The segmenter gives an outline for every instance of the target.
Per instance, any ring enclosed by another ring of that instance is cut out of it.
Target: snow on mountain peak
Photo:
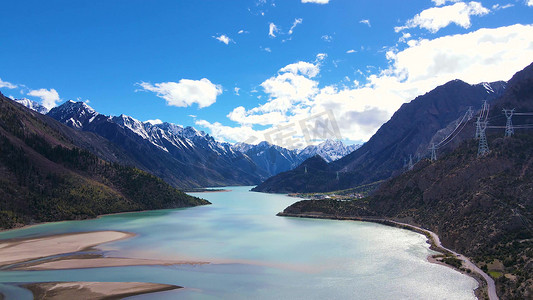
[[[99,114],[94,109],[83,102],[76,102],[69,100],[61,105],[53,108],[48,112],[48,115],[62,122],[67,123],[71,126],[75,128],[81,129],[87,124],[91,123]]]
[[[49,110],[45,107],[35,101],[25,98],[21,98],[23,99],[14,99],[14,101],[19,103],[28,108],[42,114],[46,114]]]
[[[359,147],[356,145],[352,145],[346,146],[342,141],[338,140],[327,140],[317,145],[312,145],[308,146],[300,151],[299,154],[304,157],[312,157],[318,154],[328,162],[334,161],[339,159],[352,152]]]
[[[144,123],[132,117],[122,114],[120,116],[116,117],[113,118],[113,121],[119,125],[128,128],[140,136],[145,139],[150,139],[150,137],[145,128],[145,125],[150,126],[150,124],[148,123]]]

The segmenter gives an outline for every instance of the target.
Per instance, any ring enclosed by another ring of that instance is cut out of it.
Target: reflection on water
[[[445,267],[428,263],[425,258],[431,253],[423,236],[412,232],[370,223],[276,217],[275,214],[297,200],[286,196],[249,192],[250,187],[230,187],[231,192],[194,194],[212,201],[213,205],[184,209],[165,210],[112,215],[93,220],[51,223],[14,231],[0,233],[0,238],[9,238],[95,230],[119,230],[133,232],[139,235],[131,239],[105,244],[100,247],[107,255],[127,257],[158,258],[210,262],[202,265],[150,266],[101,268],[76,270],[0,272],[0,282],[79,281],[135,281],[173,284],[186,287],[186,289],[132,297],[138,299],[207,299],[289,298],[294,299],[353,298],[364,299],[475,299],[473,289],[478,285],[473,279]]]

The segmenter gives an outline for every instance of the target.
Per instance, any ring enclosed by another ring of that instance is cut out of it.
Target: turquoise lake
[[[277,217],[277,213],[298,200],[287,196],[250,192],[250,187],[228,187],[230,192],[192,194],[211,201],[212,205],[183,209],[175,209],[111,215],[92,220],[49,223],[0,233],[0,239],[27,237],[73,232],[104,230],[117,230],[137,233],[135,238],[105,244],[99,247],[108,256],[169,259],[208,262],[208,264],[163,266],[142,266],[42,271],[0,271],[0,290],[10,299],[31,299],[31,293],[17,287],[15,283],[62,281],[90,281],[149,282],[173,284],[185,287],[179,290],[136,296],[127,299],[366,299],[475,299],[473,291],[477,286],[476,280],[446,267],[430,263],[425,258],[432,253],[423,235],[374,223]]]

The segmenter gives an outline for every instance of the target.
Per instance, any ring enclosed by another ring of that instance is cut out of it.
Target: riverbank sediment
[[[178,286],[163,284],[136,282],[49,282],[45,283],[35,283],[23,285],[33,293],[34,299],[58,300],[71,299],[121,299],[125,297],[133,296],[143,294],[172,290],[182,288]]]
[[[95,247],[105,243],[127,239],[136,235],[132,233],[117,231],[96,231],[90,232],[71,233],[40,237],[17,239],[0,240],[0,266],[5,270],[47,270],[70,269],[126,266],[155,265],[203,264],[200,262],[193,262],[113,257],[105,257],[97,252]],[[154,283],[132,282],[42,282],[22,285],[33,293],[35,299],[86,299],[117,298],[182,288],[178,286]]]

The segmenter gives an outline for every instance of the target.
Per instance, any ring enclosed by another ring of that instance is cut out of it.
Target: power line
[[[512,123],[512,117],[515,111],[514,107],[512,110],[506,109],[504,109],[502,110],[506,117],[507,118],[505,134],[505,137],[511,137],[514,133],[514,131]]]
[[[456,126],[453,131],[436,145],[434,145],[436,149],[440,148],[444,146],[455,137],[458,133],[457,129],[462,125],[464,126],[460,128],[459,132],[463,129],[465,124],[473,117],[473,112],[471,107],[469,107],[468,111],[464,114],[460,122],[457,123]],[[443,144],[443,143],[448,140],[444,145]],[[448,139],[451,137],[451,139],[449,140]]]
[[[432,162],[437,160],[436,152],[436,148],[434,142],[430,148],[429,148],[431,151],[431,160]]]

